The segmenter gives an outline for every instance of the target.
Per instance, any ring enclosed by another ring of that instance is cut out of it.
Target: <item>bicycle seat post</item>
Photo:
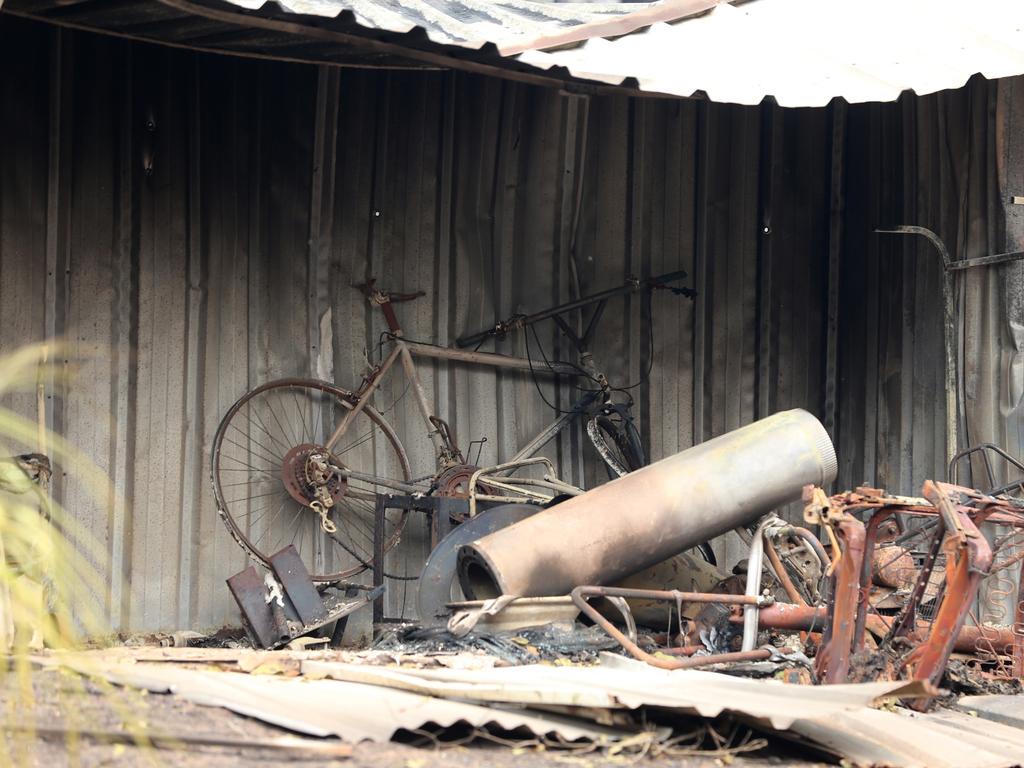
[[[424,296],[425,291],[418,291],[407,293],[398,293],[381,290],[375,287],[376,282],[375,278],[371,278],[365,283],[354,286],[364,293],[371,305],[379,306],[384,314],[389,330],[394,337],[402,337],[403,333],[393,306],[393,303],[409,301]]]

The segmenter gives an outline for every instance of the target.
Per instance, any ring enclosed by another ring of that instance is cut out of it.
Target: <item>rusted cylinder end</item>
[[[740,525],[751,523],[770,510],[799,498],[804,484],[826,485],[835,479],[837,467],[834,449],[825,429],[816,418],[802,409],[782,412],[706,442],[599,487],[462,547],[459,553],[459,580],[467,599],[485,599],[502,593],[525,597],[568,594],[575,586],[614,583]]]
[[[467,550],[458,558],[458,577],[461,588],[467,600],[488,600],[505,594],[501,586],[494,576],[494,570],[484,554],[473,550]]]

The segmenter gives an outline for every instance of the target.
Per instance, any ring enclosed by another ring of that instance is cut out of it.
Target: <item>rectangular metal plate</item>
[[[323,619],[326,611],[320,596],[312,582],[308,571],[292,544],[271,556],[270,560],[272,569],[280,582],[286,595],[302,624],[307,625],[313,624]]]
[[[265,600],[266,590],[263,580],[254,567],[251,566],[227,579],[227,585],[240,609],[247,629],[255,642],[261,647],[270,648],[279,642],[280,638],[274,623],[272,613]]]

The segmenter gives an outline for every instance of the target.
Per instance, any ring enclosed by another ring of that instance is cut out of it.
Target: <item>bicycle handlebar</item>
[[[692,299],[697,293],[689,288],[672,288],[666,284],[686,277],[688,272],[679,270],[643,280],[631,279],[621,286],[590,295],[531,315],[519,315],[499,322],[492,328],[456,339],[456,345],[460,347],[475,346],[489,337],[501,335],[509,331],[594,303],[601,301],[616,295],[634,292],[644,289],[652,290],[660,288],[666,288]]]

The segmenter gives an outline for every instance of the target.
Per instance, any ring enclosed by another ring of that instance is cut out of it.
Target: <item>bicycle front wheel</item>
[[[316,499],[307,459],[315,454],[330,456],[331,462],[361,475],[407,481],[412,477],[406,452],[389,424],[368,404],[354,418],[347,431],[329,453],[322,447],[343,417],[356,403],[356,395],[324,381],[289,379],[270,382],[253,389],[232,406],[217,429],[212,450],[212,481],[220,515],[232,536],[252,558],[268,567],[270,555],[293,543],[315,582],[327,582],[349,578],[373,565],[376,487],[371,481],[333,476],[325,487],[334,502],[326,514],[337,530],[328,533],[310,503]],[[382,533],[386,552],[397,544],[408,514],[406,510],[388,510]]]
[[[585,426],[589,437],[605,464],[611,480],[639,469],[646,465],[646,459],[637,429],[628,415],[615,411],[608,413],[602,413],[589,420]]]

